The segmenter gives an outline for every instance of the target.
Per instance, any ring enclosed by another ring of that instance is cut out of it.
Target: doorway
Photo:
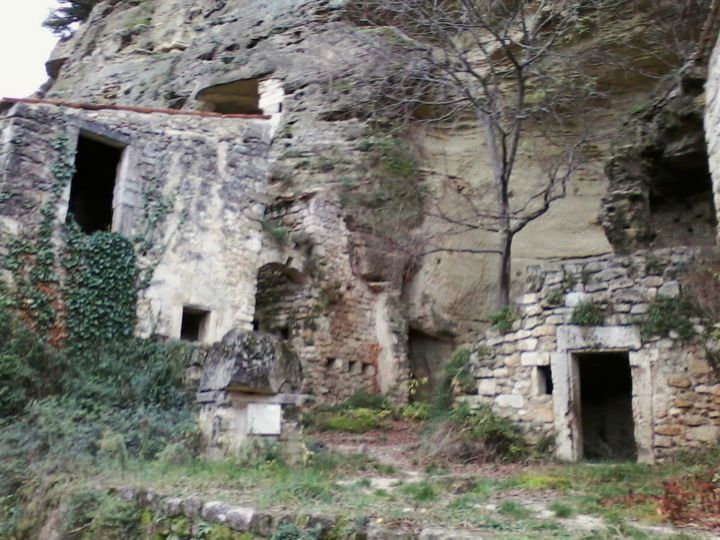
[[[580,412],[578,416],[582,438],[582,458],[590,460],[613,460],[634,461],[638,458],[632,404],[633,389],[631,369],[628,352],[594,352],[592,353],[576,353],[579,396],[578,400]]]

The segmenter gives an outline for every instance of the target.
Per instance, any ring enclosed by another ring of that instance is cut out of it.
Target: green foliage
[[[575,513],[574,509],[571,507],[558,501],[554,501],[549,505],[549,509],[553,512],[556,517],[561,518],[568,518],[572,517]]]
[[[101,538],[109,540],[120,540],[139,537],[140,514],[138,509],[133,503],[94,491],[82,491],[70,495],[67,499],[67,511],[64,517],[62,528],[63,538],[67,540],[82,540],[92,538]]]
[[[583,326],[599,326],[604,324],[605,320],[605,314],[604,310],[590,301],[586,301],[581,303],[574,308],[570,321],[571,324]]]
[[[345,402],[344,407],[347,408],[366,408],[380,411],[384,410],[388,410],[392,408],[392,404],[386,396],[376,393],[368,392],[364,390],[358,390],[352,394],[350,398]]]
[[[516,501],[510,500],[503,500],[500,504],[498,509],[500,513],[511,517],[518,520],[525,519],[530,516],[530,511],[524,506],[520,503]]]
[[[512,329],[512,325],[517,317],[515,310],[510,306],[506,306],[488,315],[490,322],[493,328],[502,333],[507,333]]]
[[[426,480],[405,484],[400,489],[403,495],[415,502],[428,502],[436,499],[438,495],[435,488],[432,483],[431,483]]]
[[[460,430],[463,436],[472,440],[481,440],[486,452],[490,457],[509,458],[513,459],[523,456],[526,452],[526,445],[518,427],[508,419],[495,414],[489,405],[483,405],[473,408],[466,404],[462,404],[450,413],[449,418]]]
[[[562,289],[555,289],[550,291],[545,300],[546,305],[554,307],[554,306],[558,306],[562,304],[564,296]]]
[[[65,228],[64,234],[66,247],[62,262],[68,276],[66,285],[67,293],[67,327],[71,343],[77,346],[81,345],[95,348],[96,343],[107,342],[129,337],[133,334],[136,321],[136,307],[139,273],[132,244],[119,234],[108,232],[97,232],[89,236],[85,235],[75,223],[71,222]]]
[[[422,186],[419,176],[419,163],[412,146],[399,137],[371,136],[361,142],[359,149],[369,153],[369,181],[361,184],[353,179],[343,179],[341,199],[345,207],[354,212],[358,221],[368,228],[385,236],[391,236],[397,227],[402,229],[418,224],[421,219],[427,189]]]
[[[676,332],[681,340],[687,341],[693,338],[696,334],[695,329],[689,318],[697,314],[697,310],[691,302],[684,297],[671,298],[659,297],[650,307],[643,319],[641,329],[644,336],[669,336],[671,332]]]
[[[428,419],[431,412],[431,404],[420,402],[413,402],[402,407],[400,411],[400,415],[404,420],[419,421]]]
[[[0,308],[0,417],[10,417],[19,414],[31,400],[49,396],[57,392],[57,381],[60,380],[67,367],[64,355],[50,347],[11,312],[7,309]]]
[[[61,37],[65,38],[72,34],[73,25],[84,22],[90,15],[92,8],[101,0],[58,0],[60,6],[51,12],[47,19],[43,22],[43,26],[49,29],[55,34]]]
[[[320,527],[308,530],[302,529],[293,523],[282,523],[272,535],[271,540],[319,540],[322,536],[322,531]]]
[[[286,244],[287,242],[290,230],[288,227],[284,226],[276,220],[272,219],[263,219],[262,224],[263,230],[267,232],[272,240],[272,241],[281,246]]]
[[[356,433],[364,433],[381,427],[385,419],[390,413],[390,411],[381,411],[365,408],[352,408],[336,413],[319,413],[317,425],[318,429]]]
[[[468,388],[475,382],[471,372],[470,360],[471,356],[469,350],[460,347],[453,355],[444,370],[443,375],[433,394],[432,405],[428,415],[432,418],[441,418],[447,415],[451,409],[454,401],[454,388],[458,387]]]

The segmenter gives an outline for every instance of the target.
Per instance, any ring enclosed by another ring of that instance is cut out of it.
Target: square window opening
[[[537,391],[538,395],[552,395],[554,388],[552,377],[552,371],[550,365],[546,365],[542,366],[537,366]]]
[[[75,161],[75,172],[71,181],[70,193],[67,216],[67,221],[75,221],[86,235],[101,231],[108,231],[112,229],[114,195],[118,172],[123,155],[125,147],[118,143],[114,144],[104,142],[81,133],[78,139]]]
[[[193,342],[200,342],[205,341],[207,334],[207,329],[210,313],[209,311],[185,306],[183,310],[180,336],[182,340]]]

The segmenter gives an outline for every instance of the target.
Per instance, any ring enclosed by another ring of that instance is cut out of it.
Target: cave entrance
[[[637,453],[632,405],[632,378],[628,352],[598,352],[596,353],[579,353],[575,355],[579,380],[580,401],[579,414],[580,431],[582,435],[582,458],[590,460],[619,460],[636,461]]]
[[[204,103],[207,110],[223,114],[262,114],[263,112],[260,107],[260,80],[255,78],[253,79],[244,79],[222,84],[215,85],[202,90],[197,94],[196,99]]]
[[[679,156],[664,157],[655,163],[652,183],[649,187],[649,201],[653,233],[652,247],[657,248],[685,245],[711,245],[715,243],[717,219],[713,201],[712,179],[704,141],[699,137],[693,149]]]
[[[434,392],[443,382],[444,371],[454,349],[452,340],[435,337],[416,329],[410,328],[408,338],[410,367],[413,378],[417,380],[427,379],[427,383],[418,386],[416,392],[412,397],[414,401],[431,401]]]
[[[296,295],[300,290],[304,279],[303,275],[298,271],[285,265],[277,263],[270,263],[261,267],[258,272],[255,308],[255,315],[253,323],[254,330],[273,334],[285,339],[291,338],[292,333],[293,314]]]
[[[74,220],[85,234],[91,234],[98,231],[107,231],[112,230],[114,193],[118,172],[125,147],[119,143],[107,143],[80,133],[78,140],[75,161],[75,173],[71,181],[70,193],[68,206],[67,221]]]

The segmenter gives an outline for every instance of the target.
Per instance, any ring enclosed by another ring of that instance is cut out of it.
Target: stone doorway
[[[643,350],[639,328],[632,326],[607,326],[589,327],[570,325],[562,325],[557,328],[557,351],[551,354],[551,366],[553,382],[553,401],[556,449],[556,455],[560,460],[577,461],[585,458],[597,459],[595,448],[587,455],[583,443],[584,436],[595,437],[600,428],[592,417],[597,414],[606,414],[616,387],[622,397],[624,413],[630,415],[631,420],[625,420],[621,433],[634,443],[621,445],[625,454],[614,459],[635,459],[640,462],[650,463],[654,462],[653,443],[653,395],[655,363],[658,357],[656,350]],[[611,441],[621,437],[616,432],[612,432]],[[583,406],[591,413],[584,419]],[[584,422],[588,425],[588,433],[584,432]],[[584,404],[583,391],[586,395]]]
[[[635,440],[632,401],[633,394],[631,369],[628,352],[586,352],[573,355],[577,365],[577,370],[579,398],[579,419],[581,436],[582,458],[590,460],[614,460],[635,461],[637,457],[637,448]]]

